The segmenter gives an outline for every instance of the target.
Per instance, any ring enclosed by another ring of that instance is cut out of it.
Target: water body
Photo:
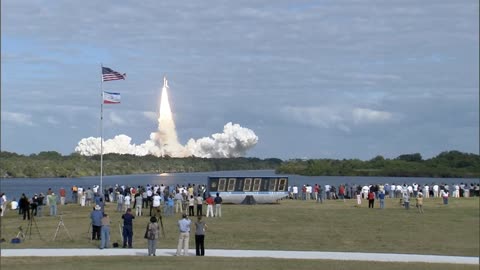
[[[160,174],[127,175],[113,176],[103,176],[103,188],[111,186],[120,185],[132,186],[162,184],[169,185],[206,184],[208,176],[224,176],[228,177],[243,176],[273,176],[278,175],[272,170],[255,170],[251,171],[246,170],[242,171],[227,171],[184,173]],[[46,193],[49,187],[57,194],[62,187],[66,189],[67,193],[67,199],[71,199],[71,186],[76,185],[85,188],[92,187],[95,185],[100,185],[100,179],[98,175],[94,177],[68,178],[30,178],[8,179],[0,179],[0,193],[5,192],[9,200],[15,198],[18,200],[21,194],[25,193],[28,197],[32,197],[36,193]],[[428,178],[406,177],[369,177],[347,176],[306,176],[282,174],[277,176],[289,176],[289,186],[295,185],[300,186],[307,184],[319,184],[323,185],[327,184],[339,186],[339,184],[360,185],[393,183],[398,184],[408,183],[406,184],[416,183],[420,184],[445,183],[450,185],[456,183],[479,183],[480,180],[475,178]]]

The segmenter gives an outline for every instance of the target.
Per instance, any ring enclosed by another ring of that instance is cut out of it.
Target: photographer
[[[123,223],[123,248],[127,248],[127,241],[128,243],[128,248],[132,248],[133,228],[133,220],[136,217],[131,214],[131,210],[129,207],[126,211],[126,213],[122,215]]]
[[[92,226],[92,240],[100,240],[100,235],[101,231],[103,214],[99,205],[96,205],[90,215]]]

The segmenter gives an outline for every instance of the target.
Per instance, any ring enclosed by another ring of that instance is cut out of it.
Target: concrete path
[[[379,253],[336,252],[295,251],[250,250],[235,250],[213,249],[208,249],[205,256],[216,257],[242,257],[251,258],[255,257],[266,258],[307,259],[361,261],[403,262],[445,263],[456,264],[464,264],[479,265],[479,257],[448,256],[432,255],[399,254]],[[1,249],[1,257],[36,256],[53,256],[57,257],[64,256],[147,256],[147,249],[134,249],[113,248],[104,250],[96,249]],[[176,249],[157,249],[156,256],[175,256]],[[189,256],[195,256],[191,249]]]

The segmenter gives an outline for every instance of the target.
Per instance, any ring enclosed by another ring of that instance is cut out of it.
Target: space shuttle
[[[168,79],[167,81],[166,76],[164,76],[164,87],[169,88],[168,83]]]

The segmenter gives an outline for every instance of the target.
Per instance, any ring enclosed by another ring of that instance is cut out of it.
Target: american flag
[[[126,75],[124,72],[124,74],[120,74],[120,73],[111,69],[107,67],[102,67],[102,77],[103,81],[108,81],[125,79]]]

